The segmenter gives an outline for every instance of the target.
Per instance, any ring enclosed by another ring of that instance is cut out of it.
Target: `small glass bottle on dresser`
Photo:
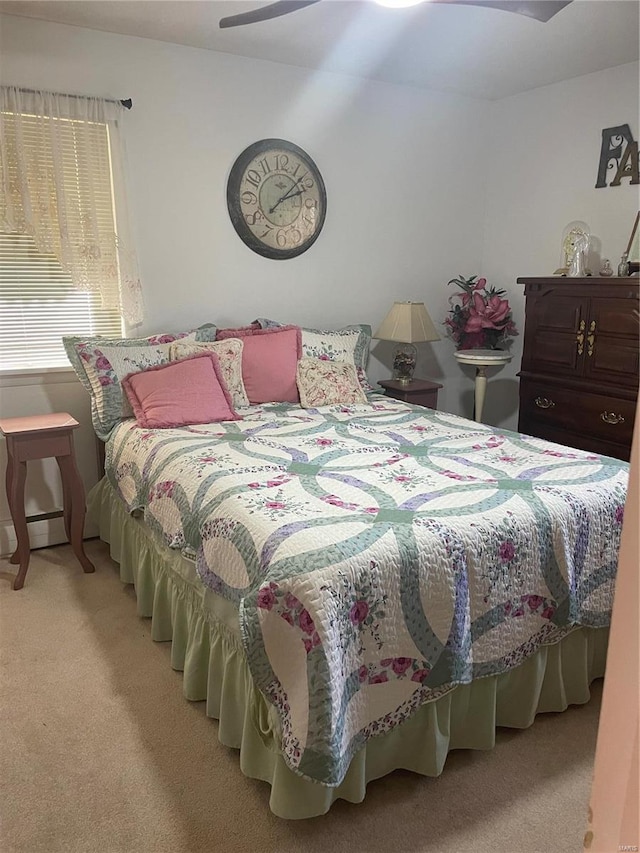
[[[629,270],[628,253],[624,252],[622,255],[620,263],[619,262],[617,273],[618,277],[627,277],[629,274]]]

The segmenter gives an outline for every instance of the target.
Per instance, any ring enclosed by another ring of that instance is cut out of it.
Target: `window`
[[[120,103],[1,87],[0,132],[0,371],[69,367],[62,341],[64,335],[121,337],[124,333],[122,316],[135,325],[140,320],[141,302],[135,254],[131,249],[123,181],[124,152],[120,129]]]
[[[78,290],[72,285],[69,275],[64,272],[53,254],[43,254],[38,251],[32,238],[25,235],[0,233],[0,369],[9,370],[70,366],[61,341],[63,335],[76,335],[120,337],[123,333],[122,322],[117,310],[102,309],[99,296]]]

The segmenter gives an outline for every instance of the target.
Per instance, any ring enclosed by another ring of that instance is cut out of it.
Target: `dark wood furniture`
[[[525,284],[526,314],[520,381],[519,431],[565,445],[622,459],[629,460],[638,391],[639,359],[639,321],[638,317],[640,282],[637,278],[555,278],[517,278],[518,283]]]
[[[11,564],[19,564],[19,569],[13,583],[13,590],[22,589],[30,560],[30,546],[27,524],[36,520],[64,517],[65,532],[84,571],[92,573],[96,569],[86,556],[82,542],[85,513],[85,501],[84,488],[76,465],[73,441],[73,432],[80,424],[66,412],[43,415],[0,419],[0,431],[6,436],[8,457],[6,475],[6,491],[17,540],[17,547],[10,559]],[[40,459],[55,457],[61,474],[63,493],[63,510],[26,517],[24,499],[27,461]]]
[[[414,379],[407,383],[403,384],[398,380],[382,380],[377,383],[385,389],[385,395],[392,398],[413,404],[435,409],[437,409],[437,402],[438,390],[443,387],[441,384],[426,380]]]

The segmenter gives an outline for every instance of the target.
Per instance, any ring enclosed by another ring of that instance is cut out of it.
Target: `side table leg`
[[[484,367],[476,367],[475,388],[475,422],[482,422],[482,416],[487,383],[486,371]]]
[[[10,561],[15,564],[19,562],[19,570],[13,582],[13,589],[18,590],[23,587],[30,559],[30,544],[25,512],[24,499],[26,476],[26,461],[16,463],[10,455],[11,483],[7,476],[9,507],[17,539],[17,548]]]
[[[11,491],[13,479],[13,471],[14,469],[12,452],[8,452],[6,471],[6,494],[9,507],[11,509]],[[19,549],[18,546],[8,561],[12,564],[16,564],[19,563]]]
[[[85,503],[84,488],[76,465],[72,455],[56,457],[63,482],[63,494],[70,505],[69,509],[65,503],[64,511],[65,515],[65,528],[67,524],[67,519],[70,515],[69,527],[70,531],[70,540],[73,550],[85,573],[95,572],[95,567],[86,556],[83,545],[83,536],[85,512]]]

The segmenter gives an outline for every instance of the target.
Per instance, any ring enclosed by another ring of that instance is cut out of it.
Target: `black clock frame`
[[[326,190],[322,176],[315,162],[303,149],[291,142],[277,138],[268,138],[256,142],[250,145],[238,156],[231,169],[227,183],[227,205],[231,221],[240,238],[251,250],[265,257],[278,260],[285,260],[302,254],[313,245],[322,230],[326,214]],[[274,148],[287,151],[302,160],[311,171],[321,199],[321,209],[316,229],[311,237],[294,248],[281,249],[267,245],[260,241],[248,226],[241,208],[241,182],[247,165],[259,154],[267,152]]]

